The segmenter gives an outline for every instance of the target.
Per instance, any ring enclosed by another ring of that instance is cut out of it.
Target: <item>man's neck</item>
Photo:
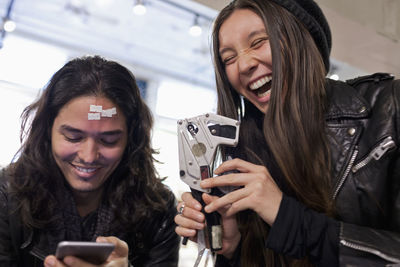
[[[102,193],[103,189],[98,191],[86,192],[74,192],[73,194],[77,209],[80,216],[83,217],[90,213],[94,211],[98,208],[101,201]]]

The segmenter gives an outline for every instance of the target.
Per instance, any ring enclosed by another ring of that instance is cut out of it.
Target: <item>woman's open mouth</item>
[[[258,98],[262,98],[269,95],[270,93],[272,77],[272,75],[266,75],[260,79],[250,84],[249,86],[252,91]]]

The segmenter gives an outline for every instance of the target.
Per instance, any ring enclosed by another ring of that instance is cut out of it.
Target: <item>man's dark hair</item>
[[[47,226],[51,222],[54,211],[57,207],[56,195],[65,184],[65,180],[52,155],[51,142],[51,130],[55,119],[62,107],[75,98],[83,96],[95,96],[107,98],[117,105],[126,118],[127,132],[127,145],[121,160],[119,164],[104,185],[104,192],[106,204],[113,210],[117,224],[126,227],[143,223],[156,212],[166,210],[166,204],[168,200],[165,186],[161,183],[154,165],[154,151],[151,146],[151,131],[153,123],[152,114],[140,95],[135,78],[129,70],[116,62],[107,60],[98,56],[92,56],[73,59],[55,73],[37,101],[27,107],[22,114],[21,136],[22,146],[17,154],[18,158],[8,169],[11,178],[11,189],[19,201],[19,208],[24,226],[39,228]]]

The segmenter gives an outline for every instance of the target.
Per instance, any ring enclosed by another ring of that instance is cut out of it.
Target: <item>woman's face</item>
[[[264,23],[258,15],[249,9],[237,9],[225,20],[221,26],[219,33],[219,53],[225,68],[226,73],[230,83],[238,93],[242,95],[257,107],[261,112],[265,113],[270,99],[272,74],[272,61],[270,44]]]
[[[52,153],[56,162],[63,174],[65,178],[75,193],[99,192],[105,182],[118,165],[121,159],[127,143],[127,129],[125,117],[120,109],[115,104],[105,97],[87,96],[81,96],[70,101],[60,110],[54,121],[52,129]],[[110,117],[101,117],[99,111],[94,116],[99,120],[89,120],[89,113],[96,113],[90,111],[90,105],[101,106],[101,110],[109,110],[115,107],[117,112]]]

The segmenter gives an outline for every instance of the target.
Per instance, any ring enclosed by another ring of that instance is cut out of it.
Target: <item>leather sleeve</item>
[[[389,214],[385,220],[385,229],[377,229],[346,223],[341,223],[340,232],[340,244],[339,248],[340,262],[340,266],[400,266],[400,154],[398,146],[390,168],[391,177],[389,186],[387,188],[387,197],[390,208],[387,213]],[[396,131],[395,142],[400,145],[400,80],[392,81],[392,94],[396,112]],[[380,177],[374,177],[377,179]]]
[[[351,224],[342,223],[340,233],[340,266],[388,266],[392,264],[400,263],[400,232],[382,230],[359,226]]]
[[[171,192],[171,197],[169,203],[168,211],[162,220],[156,222],[157,229],[153,229],[157,232],[155,233],[152,243],[154,246],[150,248],[148,256],[148,260],[143,266],[143,267],[174,267],[178,266],[179,251],[180,243],[180,238],[175,232],[175,226],[174,218],[177,212],[176,209],[176,201]],[[133,264],[134,267],[142,267],[142,266],[135,266],[137,265]]]

